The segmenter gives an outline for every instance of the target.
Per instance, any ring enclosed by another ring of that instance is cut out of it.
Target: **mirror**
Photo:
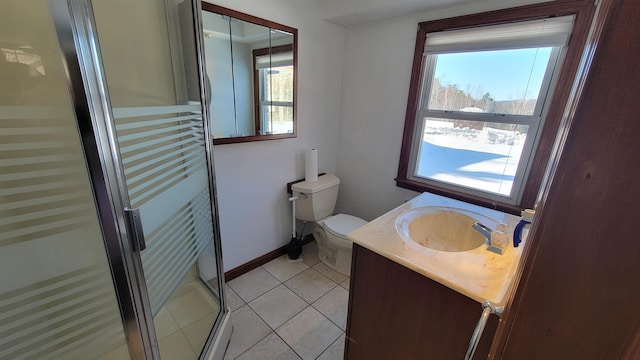
[[[296,125],[297,33],[296,29],[215,5],[202,2],[202,14],[205,67],[209,85],[210,115],[210,129],[214,144],[223,144],[296,137]]]

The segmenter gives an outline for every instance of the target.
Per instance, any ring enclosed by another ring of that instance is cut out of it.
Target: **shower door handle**
[[[139,208],[130,208],[126,207],[124,211],[126,218],[127,223],[131,237],[132,247],[134,251],[140,252],[146,249],[146,245],[141,219],[140,212]]]

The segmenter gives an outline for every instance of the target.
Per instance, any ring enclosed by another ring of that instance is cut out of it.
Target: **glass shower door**
[[[88,171],[73,104],[68,90],[62,58],[48,1],[0,1],[0,359],[118,359],[129,358],[127,338],[119,304],[110,266],[111,259],[102,239],[106,230],[101,225]]]
[[[113,156],[119,167],[119,177],[134,228],[139,232],[138,246],[160,357],[196,359],[207,354],[207,341],[219,325],[224,308],[219,247],[214,246],[214,231],[217,227],[211,191],[213,171],[209,157],[209,141],[203,117],[198,74],[193,68],[196,63],[195,40],[190,2],[171,1],[119,2],[96,0],[92,4],[113,118]]]
[[[0,359],[120,359],[183,358],[220,359],[222,353],[210,345],[226,343],[230,331],[228,312],[225,308],[219,241],[213,241],[218,226],[211,191],[214,182],[206,128],[200,102],[199,72],[191,69],[187,80],[186,64],[195,62],[195,44],[191,51],[182,49],[190,37],[184,37],[184,29],[193,28],[193,11],[178,2],[95,1],[105,67],[102,63],[90,0],[8,1],[0,2],[0,232]],[[130,214],[132,222],[125,221],[124,214]]]

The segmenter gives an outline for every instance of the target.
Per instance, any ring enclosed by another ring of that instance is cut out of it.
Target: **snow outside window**
[[[412,144],[408,179],[515,205],[519,201],[534,150],[544,121],[545,110],[558,60],[571,28],[572,16],[548,20],[541,20],[427,34],[423,64],[419,109],[416,114],[416,124]]]

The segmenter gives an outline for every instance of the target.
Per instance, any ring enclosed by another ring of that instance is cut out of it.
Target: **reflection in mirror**
[[[210,87],[209,91],[211,128],[214,144],[221,144],[295,137],[296,126],[295,121],[296,65],[296,42],[297,30],[265,20],[207,3],[203,3],[203,30],[206,70]]]
[[[293,80],[294,76],[293,57],[293,43],[253,50],[253,57],[255,66],[254,87],[254,104],[257,134],[268,134],[289,133],[293,132]],[[287,38],[292,39],[292,34],[285,33],[272,33],[272,39],[278,34],[286,41]]]

